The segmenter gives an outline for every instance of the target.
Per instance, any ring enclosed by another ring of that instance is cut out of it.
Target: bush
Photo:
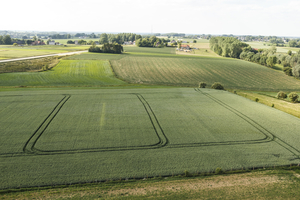
[[[276,98],[280,99],[284,99],[287,98],[287,94],[281,91],[277,93]]]
[[[298,101],[298,97],[299,97],[297,93],[295,92],[291,92],[288,96],[291,100],[293,102],[297,102]]]
[[[260,100],[257,98],[255,98],[255,101],[258,102]]]
[[[293,68],[288,67],[284,67],[283,70],[285,74],[289,76],[293,76],[292,69]]]
[[[220,167],[216,168],[215,173],[218,174],[222,174],[223,172],[222,168],[218,168]]]
[[[199,84],[199,88],[205,88],[207,84],[204,82],[200,82]]]
[[[210,87],[213,89],[224,90],[224,88],[222,84],[217,82],[216,82]]]
[[[185,177],[187,177],[191,176],[189,172],[186,170],[184,172]]]

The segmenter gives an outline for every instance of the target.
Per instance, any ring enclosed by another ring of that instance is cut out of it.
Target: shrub
[[[222,174],[223,172],[222,168],[218,168],[220,167],[216,168],[215,173],[218,174]]]
[[[275,105],[273,103],[271,107],[274,107]]]
[[[293,75],[292,70],[292,68],[288,67],[284,67],[283,70],[286,75],[291,76]]]
[[[186,169],[184,172],[185,177],[189,177],[190,175],[190,174]]]
[[[199,84],[199,88],[205,88],[207,84],[204,82],[200,82]]]
[[[284,99],[287,98],[287,94],[281,91],[277,93],[276,98],[280,99]]]
[[[293,102],[297,102],[298,101],[298,97],[299,97],[297,93],[295,92],[291,92],[288,96],[291,100]]]
[[[255,101],[258,102],[260,100],[257,98],[255,98]]]
[[[213,89],[224,90],[224,88],[222,84],[217,82],[216,82],[210,87]]]

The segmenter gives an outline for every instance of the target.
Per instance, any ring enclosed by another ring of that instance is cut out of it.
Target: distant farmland
[[[221,82],[227,89],[249,90],[272,91],[287,90],[285,91],[299,90],[300,86],[300,81],[291,77],[286,76],[283,72],[272,69],[253,63],[236,59],[210,57],[186,55],[176,55],[171,48],[160,49],[156,48],[140,48],[142,52],[135,52],[137,47],[126,47],[127,53],[119,55],[113,54],[97,54],[89,53],[73,56],[67,59],[78,60],[109,60],[117,77],[130,83],[137,83],[157,85],[190,86],[195,87],[200,82],[206,82],[209,86],[216,82]]]
[[[218,166],[225,170],[280,165],[294,164],[299,162],[300,149],[299,144],[300,137],[298,133],[300,126],[300,119],[287,114],[270,107],[251,101],[225,91],[219,91],[207,89],[179,88],[171,89],[140,89],[46,90],[33,91],[29,93],[25,91],[5,92],[0,92],[0,158],[1,180],[0,189],[61,184],[69,184],[79,182],[93,182],[114,179],[139,178],[182,174],[185,169],[192,173],[214,171]]]

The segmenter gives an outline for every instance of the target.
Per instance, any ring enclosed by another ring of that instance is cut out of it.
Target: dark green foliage
[[[296,102],[298,101],[298,97],[299,97],[297,93],[295,92],[291,92],[288,96],[291,100],[291,101],[295,103]]]
[[[274,107],[275,105],[273,103],[271,107]]]
[[[216,53],[221,56],[226,57],[239,58],[243,48],[250,46],[247,44],[242,42],[235,38],[231,37],[212,37],[210,40],[210,48]]]
[[[223,90],[224,90],[224,88],[222,84],[218,82],[215,82],[211,87],[212,89]]]
[[[5,35],[3,38],[3,44],[10,45],[12,44],[12,40],[10,36],[11,35]]]
[[[258,102],[260,100],[257,98],[255,98],[255,101]]]
[[[291,56],[292,55],[292,51],[290,50],[286,53]]]
[[[297,78],[300,78],[300,64],[299,64],[295,66],[294,66],[292,70],[293,75]]]
[[[155,36],[153,36],[149,38],[141,38],[137,40],[136,41],[136,46],[141,47],[158,47],[160,48],[166,46],[163,44],[168,42],[167,41],[163,39],[158,38]]]
[[[291,76],[293,75],[292,70],[292,68],[288,67],[284,67],[283,70],[286,75]]]
[[[199,88],[205,88],[207,84],[204,82],[200,82],[199,84]]]
[[[67,44],[75,44],[75,41],[69,40],[68,39]]]
[[[267,66],[272,67],[277,63],[277,57],[275,56],[270,56],[269,58],[268,56],[267,62],[266,60]]]
[[[285,92],[281,91],[277,93],[276,98],[281,99],[283,99],[287,98],[287,94]]]
[[[119,44],[116,43],[112,44],[107,43],[103,44],[102,49],[99,48],[101,47],[98,47],[94,44],[90,47],[88,51],[90,52],[103,53],[115,53],[119,54],[123,52],[123,46]]]
[[[191,176],[191,175],[186,169],[184,172],[184,176],[187,177]]]
[[[216,167],[215,174],[222,174],[223,172],[222,168],[218,167],[217,169]]]

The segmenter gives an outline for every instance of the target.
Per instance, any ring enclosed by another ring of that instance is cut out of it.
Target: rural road
[[[24,60],[33,59],[46,57],[55,56],[62,56],[69,55],[78,54],[86,52],[88,52],[87,50],[85,51],[80,51],[72,52],[64,53],[52,54],[37,56],[30,57],[18,58],[12,59],[0,60],[0,63],[9,62]]]

